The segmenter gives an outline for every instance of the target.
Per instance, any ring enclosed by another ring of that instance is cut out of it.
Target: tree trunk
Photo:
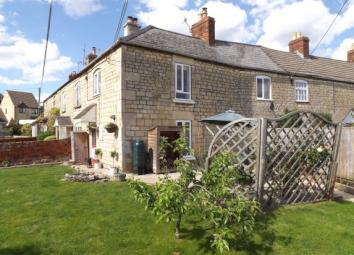
[[[175,235],[176,239],[179,239],[180,237],[180,227],[182,215],[180,214],[177,215],[176,224],[176,228]]]

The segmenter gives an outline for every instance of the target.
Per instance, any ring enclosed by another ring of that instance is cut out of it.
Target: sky
[[[138,18],[141,28],[150,25],[189,35],[188,26],[185,21],[190,25],[197,21],[201,8],[206,6],[210,15],[216,19],[216,39],[255,44],[286,51],[293,32],[299,32],[310,38],[310,49],[314,48],[334,19],[345,0],[188,0],[130,0],[125,16],[133,16]],[[87,54],[93,46],[97,47],[99,55],[112,45],[116,29],[123,5],[124,0],[54,0],[52,22],[48,53],[46,73],[42,89],[42,99],[48,96],[67,80],[70,72],[79,70],[83,67],[84,49]],[[48,16],[49,0],[0,0],[0,94],[5,90],[14,90],[32,92],[37,96],[40,85]],[[354,42],[354,0],[350,0],[314,55],[346,60],[347,51],[351,48]],[[122,28],[120,36],[124,35]]]

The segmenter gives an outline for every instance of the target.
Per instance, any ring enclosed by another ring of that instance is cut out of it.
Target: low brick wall
[[[0,143],[5,143],[12,142],[10,143],[17,142],[32,141],[36,141],[36,138],[34,137],[16,137],[14,138],[10,137],[8,138],[0,138]]]
[[[9,160],[11,163],[11,165],[22,165],[44,163],[56,162],[63,161],[68,161],[71,156],[71,140],[69,137],[68,139],[49,141],[28,141],[16,142],[0,143],[0,162],[4,160]]]

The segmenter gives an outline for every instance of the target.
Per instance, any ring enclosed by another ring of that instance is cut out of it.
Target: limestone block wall
[[[122,93],[123,103],[122,108],[123,126],[124,168],[130,170],[132,165],[131,158],[131,143],[133,139],[143,139],[147,145],[148,130],[153,127],[161,125],[175,125],[177,120],[192,120],[192,145],[197,154],[201,156],[205,153],[204,136],[204,130],[200,120],[208,116],[220,113],[230,109],[247,117],[274,117],[281,116],[286,108],[290,110],[309,110],[319,112],[331,113],[335,121],[340,121],[354,104],[354,87],[343,83],[298,77],[299,79],[306,80],[309,86],[309,103],[299,103],[295,101],[295,89],[290,77],[285,75],[258,71],[245,70],[155,51],[129,46],[123,46],[122,78]],[[175,101],[175,63],[188,64],[192,66],[192,103],[188,104],[180,103]],[[256,76],[269,76],[272,81],[272,101],[256,100]]]
[[[62,93],[65,93],[65,111],[61,111],[61,116],[70,116],[74,125],[74,130],[79,127],[83,131],[89,132],[90,136],[90,146],[92,142],[92,137],[90,132],[87,127],[87,123],[81,123],[73,119],[78,114],[86,107],[92,104],[97,104],[97,123],[98,130],[96,144],[96,148],[102,149],[103,154],[102,161],[105,166],[111,166],[113,163],[110,153],[114,149],[122,156],[121,129],[122,129],[121,112],[121,48],[117,50],[91,67],[87,71],[80,74],[53,95],[45,102],[44,107],[45,116],[54,107],[60,108],[61,105]],[[97,70],[101,70],[101,93],[95,97],[93,87],[94,74]],[[115,122],[120,129],[116,134],[112,133],[107,133],[104,126],[110,122]],[[81,87],[81,106],[77,107],[75,103],[75,95],[74,88],[79,83]],[[120,155],[118,165],[122,167],[122,158]]]

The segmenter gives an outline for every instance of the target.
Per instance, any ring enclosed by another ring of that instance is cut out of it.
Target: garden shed
[[[168,143],[172,143],[179,138],[182,131],[182,127],[178,126],[156,126],[158,127],[151,128],[148,132],[148,145],[149,161],[148,170],[152,171],[152,172],[157,174],[162,173],[160,158],[159,154],[161,137],[167,137]],[[168,168],[171,169],[173,168],[173,163],[177,156],[173,151],[172,148],[169,148],[166,153],[167,155],[167,160]]]

